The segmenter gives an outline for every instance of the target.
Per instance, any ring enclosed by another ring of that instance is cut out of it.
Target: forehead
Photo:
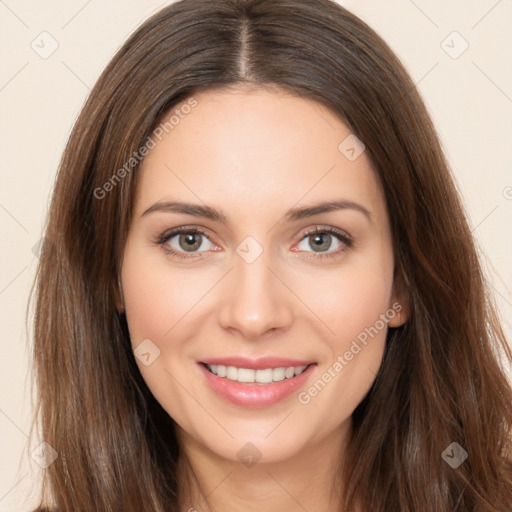
[[[347,143],[353,145],[354,135],[334,112],[317,102],[295,96],[278,89],[224,90],[205,91],[193,96],[197,103],[193,109],[183,109],[177,123],[159,139],[141,164],[137,196],[137,208],[139,212],[153,202],[164,199],[175,200],[201,201],[237,211],[265,212],[275,205],[292,206],[300,202],[311,202],[342,197],[348,200],[365,202],[380,215],[385,208],[379,182],[364,152],[356,158],[347,158],[345,151]],[[186,104],[186,100],[175,106],[162,118],[164,122]]]

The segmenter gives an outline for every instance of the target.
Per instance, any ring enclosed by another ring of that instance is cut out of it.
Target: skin
[[[380,330],[308,404],[299,403],[297,393],[267,408],[248,408],[228,403],[209,388],[196,363],[206,357],[240,355],[254,358],[267,355],[313,360],[318,365],[302,391],[306,390],[346,352],[360,333],[372,325],[398,301],[404,308],[388,324],[396,327],[407,320],[407,308],[398,283],[394,279],[394,259],[389,218],[381,186],[365,154],[350,162],[337,148],[352,131],[331,111],[319,104],[273,89],[239,89],[209,91],[193,95],[199,104],[147,154],[140,170],[133,219],[124,251],[119,308],[125,307],[133,348],[148,338],[161,354],[147,367],[137,358],[141,374],[157,400],[175,421],[178,438],[197,477],[183,503],[183,510],[256,511],[337,510],[337,492],[331,492],[335,465],[344,452],[352,429],[351,414],[370,389],[382,360],[387,327]],[[142,215],[151,206],[160,201],[181,201],[214,207],[228,217],[229,224],[179,213],[158,210]],[[284,220],[286,210],[341,199],[358,203],[368,210],[372,220],[353,208],[333,211],[294,221]],[[208,237],[199,236],[192,254],[178,234],[165,243],[191,259],[180,260],[166,253],[157,240],[162,233],[181,226],[202,228]],[[321,253],[314,250],[314,235],[303,236],[314,227],[335,227],[348,233],[354,240],[350,247],[327,233]],[[264,250],[250,265],[235,250],[250,235]],[[248,468],[236,455],[249,441],[261,452],[261,460]]]

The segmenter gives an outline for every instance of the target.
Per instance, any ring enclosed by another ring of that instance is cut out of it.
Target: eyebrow
[[[224,224],[228,224],[229,220],[223,213],[209,206],[196,204],[172,201],[158,201],[143,212],[141,217],[149,214],[153,212],[164,212],[184,214],[193,216],[206,218],[210,220]],[[347,210],[354,210],[360,212],[372,223],[372,215],[369,210],[362,205],[355,202],[341,199],[327,202],[322,202],[306,207],[289,209],[284,215],[285,221],[295,221],[321,214],[334,211]]]

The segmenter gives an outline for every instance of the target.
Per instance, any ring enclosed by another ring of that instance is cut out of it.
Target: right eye
[[[210,241],[205,232],[197,228],[177,228],[169,232],[164,233],[158,240],[158,244],[161,246],[165,253],[180,259],[195,258],[198,256],[194,256],[198,249],[204,248],[206,240]],[[206,251],[197,251],[200,252],[207,252],[208,248]],[[170,243],[175,239],[174,243]]]

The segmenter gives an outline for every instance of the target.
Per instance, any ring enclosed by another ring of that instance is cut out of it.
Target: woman
[[[512,392],[499,360],[512,361],[512,356],[485,282],[470,231],[434,128],[414,84],[387,45],[362,21],[330,0],[183,0],[168,6],[143,24],[120,49],[97,82],[75,126],[63,156],[53,197],[37,276],[34,357],[43,438],[58,454],[46,470],[41,506],[61,511],[304,510],[335,511],[503,511],[512,509]]]

